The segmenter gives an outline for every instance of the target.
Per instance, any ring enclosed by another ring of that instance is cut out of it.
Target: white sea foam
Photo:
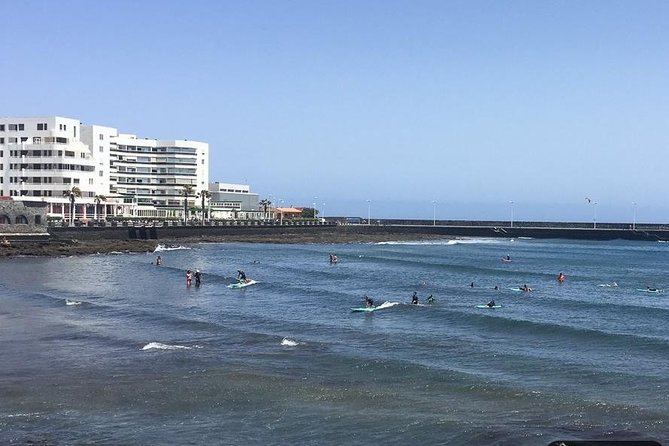
[[[500,238],[463,238],[459,239],[437,240],[407,241],[388,241],[375,243],[378,245],[405,245],[428,246],[432,245],[435,246],[449,246],[461,244],[498,244],[508,242],[508,239]]]
[[[179,345],[173,345],[165,344],[157,342],[151,342],[143,346],[142,350],[150,350],[154,349],[163,350],[189,350],[194,347],[183,346]]]
[[[400,302],[393,302],[387,301],[377,306],[376,309],[383,309],[392,307],[396,305],[400,304]]]
[[[68,299],[67,298],[65,303],[68,307],[69,306],[81,305],[83,303],[80,301],[76,301]]]
[[[427,241],[391,241],[377,242],[376,245],[410,245],[408,246],[417,245],[452,245],[458,242],[455,240],[431,240]]]
[[[281,342],[281,345],[284,346],[296,346],[299,344],[298,342],[287,338],[283,338]]]
[[[180,245],[177,246],[173,245],[159,245],[155,248],[154,252],[170,251],[177,250],[187,250],[192,248]]]
[[[38,412],[34,412],[36,413],[22,413],[10,414],[6,415],[7,418],[22,417],[39,417],[41,414]]]

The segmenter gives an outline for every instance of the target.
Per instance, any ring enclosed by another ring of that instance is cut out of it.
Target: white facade
[[[194,202],[194,195],[203,190],[207,190],[208,178],[208,144],[201,142],[182,140],[163,140],[139,138],[135,135],[118,133],[115,129],[98,126],[83,126],[86,142],[97,149],[97,154],[100,160],[100,169],[98,175],[102,184],[108,184],[108,195],[122,197],[125,203],[134,205],[130,210],[132,215],[143,217],[152,217],[183,216],[184,202],[184,186],[192,186],[192,192],[189,198],[189,208]]]
[[[85,212],[85,203],[92,203],[97,191],[95,185],[95,162],[88,146],[81,141],[80,121],[73,119],[58,117],[26,118],[15,117],[11,118],[0,118],[0,195],[19,197],[25,201],[43,201],[50,204],[49,213],[63,215],[69,212],[69,199],[64,195],[76,187],[80,189],[82,204],[79,211]]]
[[[193,205],[195,193],[208,189],[208,144],[196,141],[143,139],[130,134],[121,134],[115,128],[96,125],[82,125],[78,120],[58,117],[25,118],[0,118],[0,195],[19,197],[23,200],[43,201],[49,203],[49,215],[69,218],[69,198],[65,195],[76,186],[81,190],[81,197],[76,197],[75,218],[92,218],[99,211],[107,214],[147,217],[183,216],[184,203],[183,186],[192,186],[193,190],[189,203]],[[105,195],[108,200],[95,207],[95,197]]]
[[[259,219],[263,218],[259,202],[259,194],[250,192],[250,186],[248,185],[229,183],[213,182],[209,184],[210,200],[210,209],[212,218],[232,219]]]

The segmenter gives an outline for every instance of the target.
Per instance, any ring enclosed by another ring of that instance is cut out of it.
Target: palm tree
[[[211,193],[207,190],[206,189],[201,191],[198,194],[201,199],[202,211],[202,221],[204,224],[204,220],[209,217],[208,216],[208,212],[205,212],[205,200],[210,198],[211,197]]]
[[[263,208],[263,209],[265,216],[264,218],[268,219],[267,211],[270,206],[271,206],[272,202],[268,199],[264,199],[259,202],[259,203]]]
[[[185,185],[183,186],[183,190],[182,192],[185,198],[184,199],[184,223],[187,224],[188,216],[188,197],[193,193],[194,187],[191,185]]]
[[[94,219],[97,220],[98,220],[98,208],[101,202],[106,202],[107,200],[106,196],[104,195],[95,195],[94,198],[95,204],[96,202],[95,209],[95,214]]]
[[[63,196],[69,197],[70,203],[70,226],[74,226],[75,204],[75,199],[81,197],[81,191],[79,187],[74,186],[69,190],[63,191]]]

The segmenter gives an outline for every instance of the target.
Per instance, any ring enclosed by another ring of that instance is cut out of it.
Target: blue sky
[[[316,205],[327,214],[383,217],[509,219],[512,205],[515,220],[571,220],[632,221],[634,211],[638,221],[669,222],[667,197],[669,156],[669,2],[665,1],[294,1],[16,1],[4,3],[0,42],[1,59],[0,116],[61,115],[149,137],[194,139],[210,143],[210,180],[249,183],[254,191],[288,205]]]

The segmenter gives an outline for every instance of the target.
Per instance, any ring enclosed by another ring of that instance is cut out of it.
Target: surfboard
[[[234,288],[232,289],[242,288],[258,283],[254,280],[250,280],[244,283],[233,283],[226,286],[229,288]]]
[[[353,312],[371,312],[375,311],[378,307],[354,307],[350,309]]]
[[[526,291],[523,289],[519,287],[509,287],[511,288],[507,288],[512,291],[523,292],[530,292],[534,290],[531,288],[528,289],[528,291]]]
[[[649,293],[661,293],[664,291],[661,289],[637,289],[637,291]]]
[[[352,313],[353,312],[374,312],[372,311],[387,309],[399,304],[399,302],[391,302],[387,301],[379,305],[372,307],[355,307],[351,308]]]
[[[493,309],[500,308],[503,306],[499,305],[497,305],[491,306],[493,307],[483,304],[479,305],[476,305],[476,308],[485,309]]]

